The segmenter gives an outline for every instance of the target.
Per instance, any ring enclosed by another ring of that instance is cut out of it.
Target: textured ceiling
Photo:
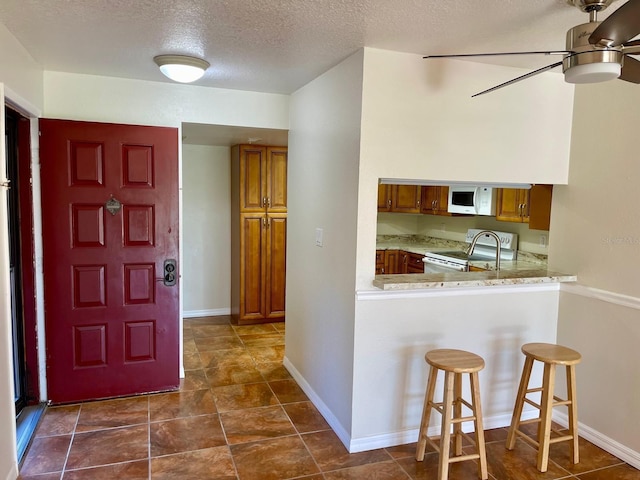
[[[151,59],[156,55],[174,53],[204,57],[213,65],[196,85],[289,94],[364,46],[421,54],[563,49],[566,31],[575,24],[588,22],[588,16],[563,0],[134,0],[1,0],[0,5],[0,20],[44,68],[48,70],[160,81],[166,81]],[[505,59],[511,65],[535,68],[550,63],[549,58],[531,56]],[[617,2],[602,15],[602,19],[623,2]]]
[[[364,46],[420,54],[465,53],[564,49],[566,30],[588,20],[588,16],[563,0],[0,0],[0,20],[46,70],[168,82],[153,63],[153,57],[160,54],[185,54],[204,58],[213,65],[195,85],[286,94],[293,92]],[[183,143],[222,145],[249,142],[286,144],[286,131],[259,130],[208,125],[183,124]],[[534,69],[557,61],[545,55],[477,59],[483,61]],[[599,17],[604,18],[625,2],[618,0]]]

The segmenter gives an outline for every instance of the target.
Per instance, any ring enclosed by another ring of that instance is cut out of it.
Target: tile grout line
[[[83,407],[82,403],[79,404],[78,414],[74,425],[69,444],[65,458],[65,461],[62,468],[61,475],[61,480],[65,476],[67,464],[68,462],[72,446],[75,438],[76,432],[80,417]]]

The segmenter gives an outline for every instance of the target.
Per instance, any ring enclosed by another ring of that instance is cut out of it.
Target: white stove
[[[491,235],[486,234],[479,237],[471,257],[465,251],[461,250],[430,252],[426,252],[423,259],[425,273],[441,273],[455,271],[465,272],[469,270],[469,260],[485,260],[490,261],[495,260],[497,247],[495,238]],[[517,256],[517,234],[493,231],[500,238],[501,248],[500,260],[514,260]],[[467,244],[471,244],[475,236],[484,230],[481,229],[469,229],[464,240]]]

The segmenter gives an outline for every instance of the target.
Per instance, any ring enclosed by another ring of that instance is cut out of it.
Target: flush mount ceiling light
[[[210,65],[207,61],[199,58],[181,55],[160,55],[153,58],[155,63],[159,66],[160,70],[165,76],[174,81],[182,83],[191,83],[201,78],[204,74],[206,70]]]

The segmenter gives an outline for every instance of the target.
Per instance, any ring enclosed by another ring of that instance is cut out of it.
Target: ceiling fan
[[[566,83],[597,83],[617,78],[634,83],[640,83],[640,61],[630,56],[640,54],[640,40],[629,41],[640,33],[640,0],[629,0],[602,22],[597,21],[597,14],[609,6],[614,0],[567,0],[568,4],[575,6],[585,13],[589,13],[589,23],[578,25],[567,31],[566,50],[492,53],[439,55],[427,55],[424,59],[439,58],[458,58],[488,56],[545,54],[546,55],[564,55],[562,61],[543,67],[473,95],[474,97],[488,93],[552,69],[562,65]]]

